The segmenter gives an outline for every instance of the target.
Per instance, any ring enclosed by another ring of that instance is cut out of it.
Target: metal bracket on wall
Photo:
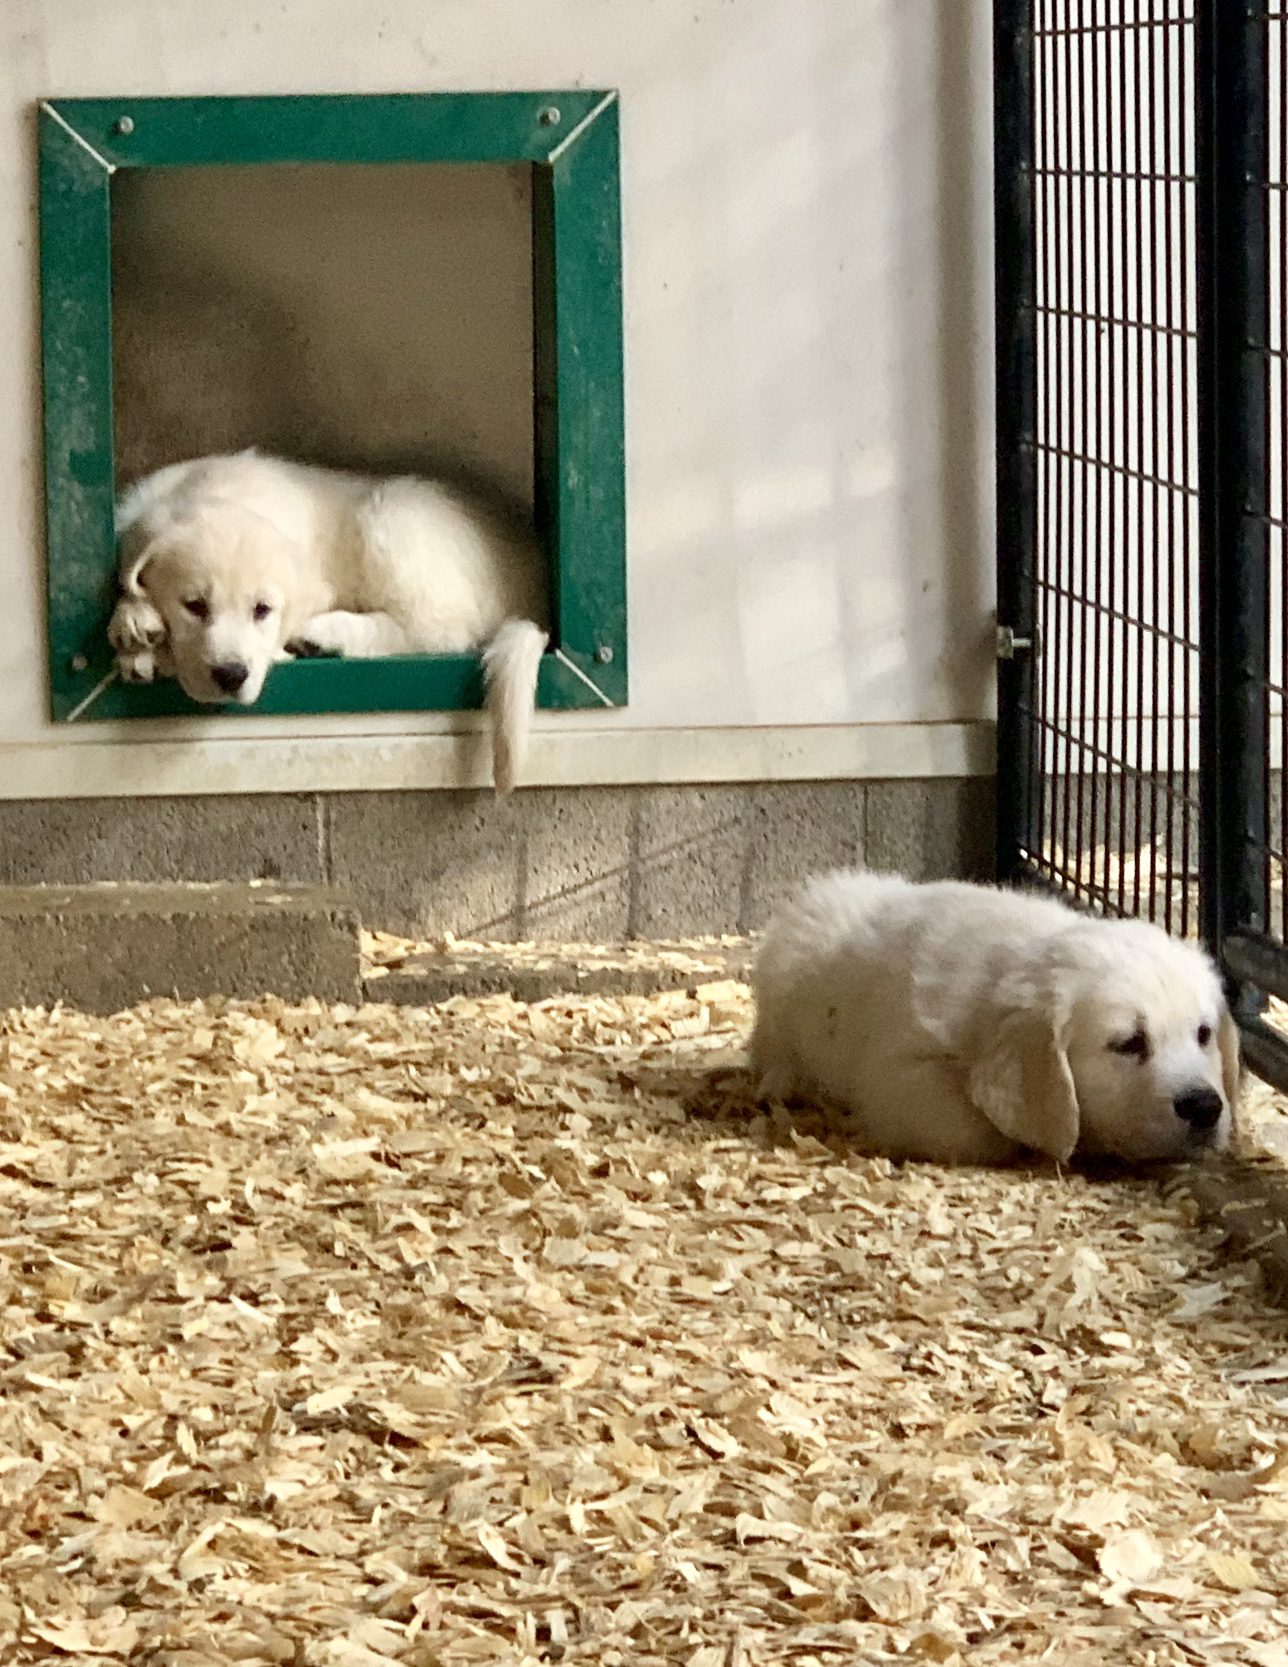
[[[1001,660],[1011,661],[1023,655],[1030,654],[1036,659],[1041,653],[1039,633],[1035,629],[1031,635],[1020,635],[1010,626],[998,624],[996,628],[996,657]]]

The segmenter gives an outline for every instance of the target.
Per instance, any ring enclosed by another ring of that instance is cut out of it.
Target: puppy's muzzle
[[[1212,1089],[1206,1088],[1185,1093],[1174,1100],[1173,1108],[1177,1116],[1198,1136],[1209,1134],[1217,1127],[1224,1109],[1224,1102],[1220,1094]]]
[[[228,661],[213,665],[210,669],[210,676],[217,688],[224,694],[235,696],[247,682],[249,675],[249,667],[242,661]]]

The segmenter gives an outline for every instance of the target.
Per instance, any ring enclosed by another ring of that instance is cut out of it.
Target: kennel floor
[[[0,1660],[163,1666],[373,1667],[491,1662],[763,1667],[850,1662],[1288,1664],[1288,1323],[1197,1214],[1183,1178],[938,1170],[863,1157],[825,1120],[763,1114],[738,1070],[751,1014],[745,985],[726,978],[654,995],[457,999],[437,1008],[156,1002],[105,1020],[65,1011],[6,1014],[0,1038]]]

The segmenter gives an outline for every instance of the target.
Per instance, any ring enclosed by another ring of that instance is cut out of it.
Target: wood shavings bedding
[[[1288,1098],[1249,1072],[1241,1101],[1241,1135],[1244,1148],[1250,1155],[1273,1160],[1281,1170],[1288,1165]],[[1270,997],[1263,1018],[1273,1028],[1288,1035],[1288,1004]]]
[[[105,1021],[68,1012],[8,1014],[0,1041],[0,1660],[177,1667],[373,1667],[484,1662],[826,1667],[845,1662],[1288,1663],[1288,1334],[1245,1266],[1224,1261],[1183,1195],[1147,1178],[901,1169],[854,1152],[825,1121],[759,1115],[738,1069],[751,1011],[745,987],[724,982],[696,997],[458,1000],[435,1009],[156,1003]]]

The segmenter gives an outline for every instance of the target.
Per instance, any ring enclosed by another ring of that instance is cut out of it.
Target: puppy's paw
[[[406,633],[389,615],[378,612],[362,613],[345,610],[331,610],[305,619],[286,644],[287,651],[297,658],[376,657],[407,651]]]
[[[296,659],[342,658],[342,649],[318,641],[306,634],[289,639],[285,645],[285,652],[288,657]]]
[[[116,657],[116,663],[118,674],[122,682],[128,684],[150,684],[155,680],[158,674],[155,654],[150,649],[143,649],[136,652],[118,653]]]
[[[175,668],[168,641],[163,639],[153,647],[121,652],[116,655],[116,668],[120,680],[127,684],[149,684],[160,678],[174,677]]]
[[[166,639],[166,628],[161,615],[147,598],[130,596],[121,598],[114,611],[108,626],[108,640],[119,656],[138,655],[145,650],[154,649]],[[148,682],[151,678],[139,679]]]

